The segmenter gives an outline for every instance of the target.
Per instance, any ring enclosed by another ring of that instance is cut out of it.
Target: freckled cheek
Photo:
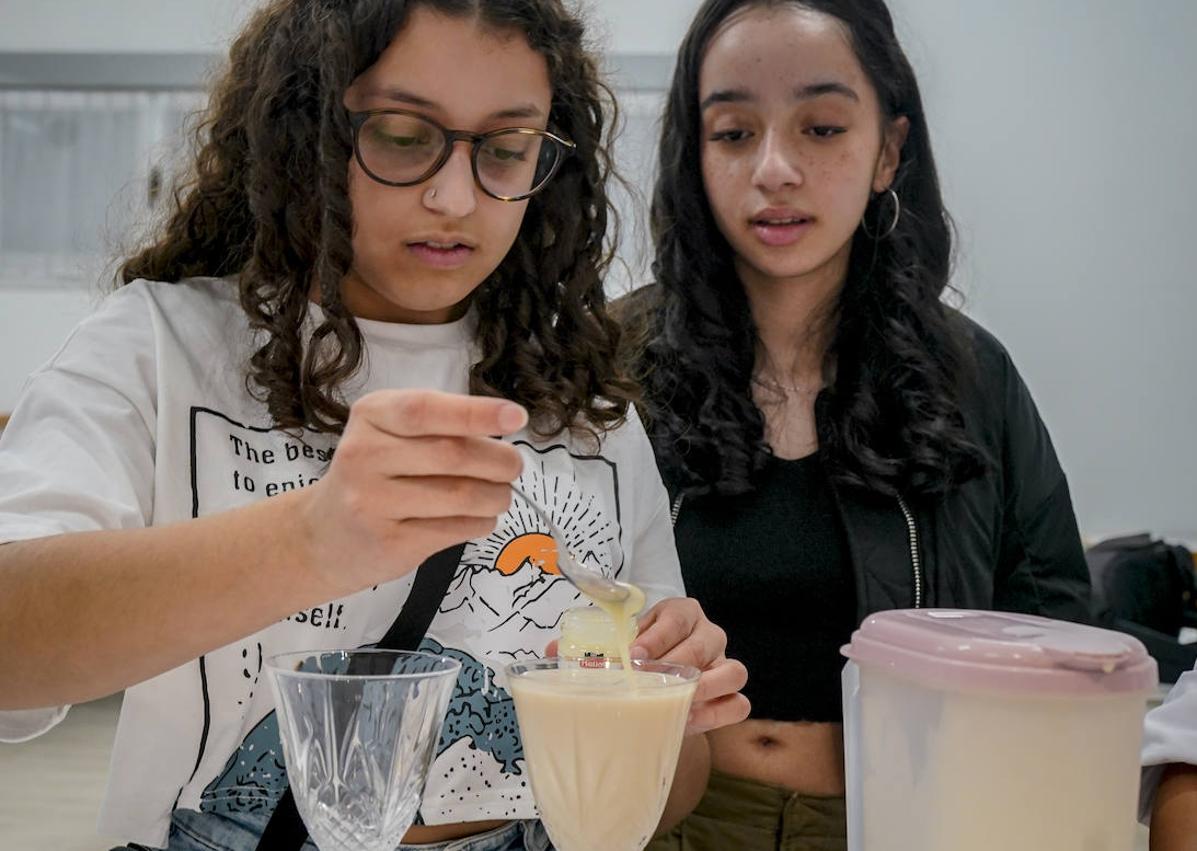
[[[876,160],[876,151],[852,148],[844,151],[833,161],[833,165],[844,184],[856,188],[863,186],[871,186]]]
[[[872,172],[868,160],[853,152],[844,152],[812,163],[807,171],[809,184],[823,196],[825,203],[847,215],[853,215],[857,212],[862,212],[867,201],[872,179]]]
[[[744,189],[741,182],[726,171],[713,170],[709,173],[704,173],[704,187],[708,203],[716,222],[725,233],[729,220],[736,217],[736,211],[740,208]]]
[[[702,170],[704,185],[709,203],[716,212],[738,204],[744,192],[751,188],[752,169],[745,161],[716,158],[704,159]]]
[[[709,193],[712,186],[717,184],[719,175],[721,172],[721,164],[717,163],[713,157],[704,150],[701,155],[701,174],[703,181],[704,187]]]

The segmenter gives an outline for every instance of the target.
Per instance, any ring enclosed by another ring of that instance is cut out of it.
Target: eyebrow
[[[439,105],[435,102],[401,89],[391,88],[376,93],[380,96],[388,100],[429,110],[439,110]],[[542,110],[533,103],[525,103],[499,110],[487,116],[486,120],[507,119],[535,119],[543,116]]]
[[[822,82],[799,87],[794,90],[794,98],[800,100],[807,100],[828,95],[839,95],[857,102],[861,100],[854,90],[845,84],[837,82]],[[700,105],[700,111],[704,111],[710,106],[721,103],[739,103],[752,102],[756,100],[755,96],[746,89],[726,89],[714,91],[703,100]]]

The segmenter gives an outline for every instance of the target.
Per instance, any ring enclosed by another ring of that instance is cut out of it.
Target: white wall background
[[[961,231],[961,252],[957,281],[968,297],[968,310],[1004,340],[1035,394],[1070,479],[1082,530],[1089,535],[1143,528],[1197,539],[1197,233],[1197,111],[1191,83],[1197,76],[1197,3],[1187,0],[1128,3],[1117,0],[1006,0],[996,3],[950,0],[893,0],[900,33],[922,80],[947,199]]]
[[[1164,0],[1133,4],[1118,0],[1005,0],[890,0],[905,44],[920,75],[948,203],[962,234],[957,283],[967,296],[967,310],[991,328],[1008,346],[1037,398],[1071,481],[1082,529],[1089,537],[1142,528],[1197,541],[1197,179],[1197,114],[1189,82],[1197,78],[1197,2]],[[248,0],[0,0],[0,51],[203,52],[221,44],[244,17]],[[25,375],[48,356],[91,303],[88,291],[39,291],[32,281],[27,291],[0,291],[0,411],[11,409]],[[599,41],[618,53],[671,55],[698,0],[580,0],[589,7]],[[631,134],[651,132],[651,119],[644,118]]]
[[[245,0],[103,0],[0,0],[0,51],[114,53],[179,53],[221,51],[253,5]]]

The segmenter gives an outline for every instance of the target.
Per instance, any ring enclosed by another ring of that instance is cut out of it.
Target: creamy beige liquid
[[[548,833],[558,851],[639,851],[651,839],[665,806],[675,770],[695,684],[672,675],[627,670],[635,687],[628,689],[624,671],[609,669],[560,668],[531,671],[508,682],[517,712],[532,789]]]
[[[939,691],[874,671],[861,679],[861,694],[869,709],[860,717],[864,759],[861,764],[862,848],[872,851],[1122,851],[1133,847],[1144,695],[1133,694],[1097,699],[1035,698]]]

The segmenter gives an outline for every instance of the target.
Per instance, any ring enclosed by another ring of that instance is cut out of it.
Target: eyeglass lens
[[[358,148],[363,164],[372,175],[390,183],[413,184],[429,178],[444,153],[447,141],[444,133],[437,125],[413,115],[390,113],[378,113],[368,117],[358,132]],[[476,144],[473,151],[474,166],[478,180],[486,191],[495,196],[515,197],[529,194],[541,188],[553,172],[561,153],[558,144],[548,136],[517,130],[487,136]]]

